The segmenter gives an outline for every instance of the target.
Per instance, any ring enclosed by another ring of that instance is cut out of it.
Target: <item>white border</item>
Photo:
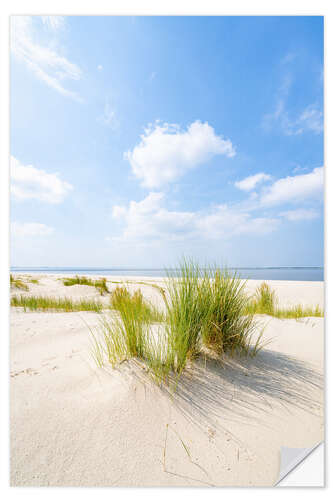
[[[248,0],[227,2],[207,0],[200,2],[193,0],[169,0],[165,2],[150,0],[122,0],[118,3],[105,0],[96,0],[83,4],[82,0],[62,0],[52,3],[41,0],[12,0],[7,3],[3,2],[1,6],[0,26],[1,96],[0,106],[1,114],[0,152],[1,156],[0,179],[0,212],[1,232],[0,263],[0,286],[1,308],[0,320],[1,356],[0,364],[1,396],[1,462],[1,483],[0,490],[3,498],[19,498],[23,496],[38,498],[52,497],[56,498],[60,495],[65,499],[79,495],[81,499],[90,498],[92,494],[107,498],[135,496],[136,500],[151,498],[173,496],[179,493],[183,496],[189,492],[178,488],[124,489],[74,488],[8,488],[9,476],[8,449],[9,440],[8,431],[9,412],[8,405],[9,396],[8,391],[9,355],[8,330],[8,225],[9,215],[8,192],[9,122],[9,59],[8,55],[9,37],[9,16],[15,14],[110,15],[325,15],[326,50],[325,79],[326,89],[332,89],[329,61],[332,56],[331,50],[333,34],[333,27],[330,11],[331,0],[288,0],[270,1]],[[191,497],[198,498],[208,494],[216,496],[227,495],[228,499],[240,495],[246,495],[247,499],[266,498],[268,494],[274,496],[283,492],[283,499],[294,498],[300,495],[304,499],[311,495],[328,495],[330,488],[314,490],[310,488],[291,489],[283,488],[270,489],[246,488],[242,489],[234,488],[217,489],[204,491],[192,488],[190,492]],[[326,255],[333,255],[332,236],[329,225],[329,214],[333,209],[331,176],[327,167],[326,177]],[[329,284],[333,278],[327,259],[325,263],[327,285],[326,290],[326,310],[329,314]],[[330,99],[326,90],[325,108],[325,128],[326,138],[330,137],[329,130],[329,121]],[[325,165],[328,165],[330,143],[326,141]],[[329,420],[331,402],[327,400],[326,422]],[[329,345],[329,318],[326,322],[327,331],[326,349]],[[326,453],[326,472],[331,467],[329,457]],[[332,364],[327,356],[327,369]]]

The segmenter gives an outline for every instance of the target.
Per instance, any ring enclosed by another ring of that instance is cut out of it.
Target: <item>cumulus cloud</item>
[[[57,173],[50,174],[31,165],[24,166],[15,157],[11,156],[11,192],[14,198],[19,201],[34,199],[48,203],[55,204],[62,202],[67,194],[73,189],[72,185],[60,179]]]
[[[12,236],[20,237],[33,236],[44,236],[49,235],[54,232],[54,228],[41,223],[28,223],[12,222],[11,227],[11,232]]]
[[[65,96],[80,100],[79,96],[74,92],[64,87],[63,80],[79,80],[81,77],[81,70],[77,65],[71,62],[65,57],[59,54],[54,47],[57,43],[56,34],[64,23],[64,19],[60,16],[44,16],[40,17],[20,16],[13,16],[11,20],[11,48],[12,52],[16,58],[24,63],[34,74],[39,79],[58,92]],[[38,30],[38,22],[47,28],[47,33],[53,35],[52,43],[48,40],[40,41],[40,30]]]
[[[291,210],[283,212],[279,214],[281,217],[285,217],[287,220],[291,221],[312,220],[319,217],[319,213],[317,210],[311,209],[297,209],[295,210]]]
[[[319,167],[307,174],[286,177],[278,180],[262,192],[261,201],[261,205],[271,205],[292,202],[299,202],[311,197],[315,197],[322,193],[323,188],[324,172],[323,167]]]
[[[263,173],[259,173],[254,175],[247,177],[240,181],[235,182],[235,186],[239,189],[246,191],[250,191],[255,188],[258,184],[264,181],[271,179],[271,176],[267,174]]]
[[[169,241],[190,240],[217,240],[223,238],[229,238],[242,234],[263,234],[273,232],[279,224],[279,220],[274,218],[254,217],[250,214],[224,205],[218,205],[205,211],[170,211],[164,207],[164,194],[160,192],[152,192],[140,202],[131,201],[128,206],[115,206],[113,210],[113,216],[124,223],[124,228],[121,236],[112,238],[113,241],[120,241],[124,242],[146,240],[165,240]]]
[[[303,201],[319,199],[323,186],[323,167],[317,167],[311,172],[304,174],[285,177],[263,187],[256,194],[252,191],[247,201],[231,205],[225,204],[217,204],[206,209],[194,211],[170,210],[167,206],[165,194],[161,192],[153,191],[140,201],[132,201],[124,205],[117,205],[113,207],[113,216],[121,226],[120,235],[108,238],[109,241],[125,244],[143,244],[148,245],[154,242],[184,242],[190,245],[194,245],[198,242],[208,242],[217,241],[222,242],[241,235],[264,235],[274,232],[286,220],[292,221],[311,220],[321,215],[318,209],[302,207]],[[272,178],[267,174],[260,173],[239,181],[239,188],[249,192],[261,182],[267,181]],[[273,208],[274,206],[297,202],[298,208],[286,210],[277,213]]]
[[[214,239],[229,238],[233,236],[244,234],[265,234],[270,233],[276,229],[279,223],[278,219],[271,217],[253,217],[250,213],[231,208],[226,205],[219,205],[213,209],[207,214],[201,214],[197,221],[197,226],[200,233],[208,239]]]
[[[195,121],[184,131],[177,125],[165,123],[161,125],[157,122],[146,129],[139,144],[131,151],[126,152],[124,156],[129,160],[134,175],[141,181],[142,185],[148,188],[158,188],[181,177],[188,171],[210,160],[213,156],[220,155],[231,157],[235,156],[235,150],[230,140],[217,135],[212,127],[207,123]]]
[[[192,224],[196,215],[191,212],[186,212],[168,211],[163,206],[164,198],[164,194],[160,192],[152,192],[140,202],[131,201],[128,206],[115,206],[112,213],[115,218],[124,220],[125,226],[121,239],[124,240],[138,240],[146,238],[162,238],[167,235],[171,239],[183,238],[187,234],[193,230]]]

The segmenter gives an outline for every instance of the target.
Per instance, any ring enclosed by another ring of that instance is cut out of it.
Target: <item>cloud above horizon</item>
[[[13,221],[11,224],[11,235],[16,237],[37,236],[44,236],[52,234],[54,232],[54,228],[42,223],[22,223]]]
[[[61,94],[79,101],[81,100],[77,93],[66,88],[63,84],[63,80],[79,80],[82,75],[81,69],[75,64],[71,62],[64,56],[59,53],[55,47],[58,45],[57,41],[56,34],[64,25],[65,21],[62,16],[13,16],[11,19],[11,48],[12,52],[17,59],[22,62],[33,72],[36,77]],[[47,37],[43,36],[43,28],[47,33]],[[50,41],[50,35],[52,35],[52,39]],[[40,26],[38,30],[38,22]]]
[[[320,214],[317,210],[311,209],[298,209],[294,210],[291,210],[283,212],[280,213],[279,216],[284,217],[288,220],[293,222],[297,221],[308,220],[312,220],[317,218],[321,215]]]
[[[119,127],[119,122],[117,118],[115,110],[111,108],[109,101],[110,100],[106,100],[105,103],[104,107],[103,114],[97,118],[97,122],[98,121],[104,125],[111,128],[113,130],[114,130]]]
[[[260,203],[267,206],[291,202],[291,203],[300,202],[309,198],[317,197],[322,194],[324,182],[324,167],[317,167],[310,173],[282,178],[276,181],[270,186],[264,189],[261,196]]]
[[[275,231],[284,220],[297,221],[312,220],[320,216],[317,209],[300,207],[295,209],[272,213],[272,207],[283,204],[296,203],[300,204],[304,201],[317,199],[323,188],[323,167],[317,167],[312,172],[305,174],[285,177],[277,180],[269,186],[262,187],[260,192],[256,197],[250,196],[246,202],[238,202],[229,206],[225,203],[212,206],[206,209],[195,211],[174,211],[166,208],[166,195],[162,192],[151,191],[145,198],[138,202],[132,200],[126,205],[114,205],[111,216],[122,224],[121,235],[107,239],[117,242],[133,242],[159,240],[177,241],[192,240],[216,240],[227,239],[244,234],[267,234]],[[250,191],[261,182],[271,180],[271,175],[259,173],[239,181],[239,188],[246,191]],[[263,213],[263,209],[270,209],[270,213]]]
[[[259,173],[254,175],[246,177],[246,178],[240,181],[235,181],[235,185],[238,189],[246,191],[249,191],[255,188],[258,184],[271,179],[271,176],[267,174],[263,173]]]
[[[286,111],[284,102],[280,101],[277,106],[274,113],[265,115],[263,121],[263,125],[266,130],[270,130],[272,127],[274,122],[279,124],[284,134],[288,136],[299,135],[308,132],[312,132],[317,135],[323,132],[323,113],[317,105],[313,104],[308,106],[298,115],[292,119],[287,111]]]
[[[127,206],[114,206],[112,214],[114,218],[125,223],[120,237],[114,237],[110,240],[120,242],[162,240],[174,241],[187,240],[217,240],[223,238],[228,239],[239,234],[266,234],[275,230],[280,223],[279,219],[272,217],[255,217],[245,211],[230,207],[226,204],[218,205],[202,211],[171,211],[165,208],[165,194],[160,192],[150,192],[147,197],[138,202],[131,200]]]
[[[123,155],[129,161],[133,173],[141,182],[142,186],[149,188],[158,188],[180,178],[187,172],[207,162],[213,157],[219,155],[231,158],[235,155],[235,149],[230,140],[216,134],[214,128],[207,123],[196,121],[189,125],[186,130],[182,130],[179,125],[165,123],[161,124],[157,121],[154,125],[150,125],[141,136],[141,142],[134,147],[132,151],[128,151]]]
[[[65,24],[65,17],[60,15],[52,15],[48,16],[41,16],[42,23],[49,29],[56,31],[57,31],[64,28]]]
[[[60,179],[57,173],[48,173],[31,165],[24,165],[20,163],[20,161],[13,156],[11,156],[11,193],[14,198],[19,201],[23,201],[33,199],[52,204],[57,204],[62,202],[66,196],[73,188],[73,186],[67,182]]]
[[[292,116],[287,107],[287,103],[292,85],[293,79],[290,74],[286,74],[284,77],[276,95],[276,101],[274,111],[264,115],[262,119],[262,126],[264,130],[271,131],[275,125],[281,130],[284,135],[289,136],[296,136],[307,132],[311,132],[317,135],[322,133],[324,128],[323,121],[323,114],[322,107],[317,103],[313,103],[308,105],[300,111]]]

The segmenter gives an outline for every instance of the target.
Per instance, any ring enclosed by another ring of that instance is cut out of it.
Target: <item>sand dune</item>
[[[310,447],[323,440],[323,346],[324,318],[307,318],[299,321],[262,317],[267,324],[264,337],[271,342],[253,359],[236,358],[194,363],[181,380],[174,394],[153,384],[142,367],[134,362],[123,363],[118,369],[96,367],[91,356],[89,327],[98,326],[99,314],[84,312],[76,313],[28,312],[13,309],[11,315],[11,484],[17,486],[181,486],[272,485],[277,480],[279,469],[279,451],[281,446],[296,447]],[[323,283],[271,282],[283,304],[323,305]],[[42,276],[38,285],[29,284],[29,292],[12,291],[17,293],[100,298],[94,287],[78,285],[64,288],[58,276]],[[147,298],[162,305],[159,291],[150,284],[163,286],[164,280],[135,278],[130,288],[140,287]],[[108,280],[109,289],[118,285],[112,282],[125,279],[113,277]],[[249,282],[247,286],[250,294],[258,283]]]

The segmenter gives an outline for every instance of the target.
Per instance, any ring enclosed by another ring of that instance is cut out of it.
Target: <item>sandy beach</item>
[[[271,486],[277,481],[279,472],[280,447],[310,447],[322,441],[324,431],[323,410],[324,318],[282,319],[262,315],[261,320],[265,325],[264,340],[270,341],[255,358],[227,358],[195,362],[183,375],[174,394],[152,382],[144,370],[133,362],[125,362],[113,370],[110,365],[99,369],[92,358],[90,328],[97,328],[101,316],[93,312],[25,312],[19,308],[11,308],[11,486]],[[13,289],[11,294],[95,299],[107,303],[109,295],[101,297],[95,287],[84,285],[64,286],[59,275],[22,275],[24,280],[36,278],[39,284],[29,283],[29,291]],[[324,282],[270,281],[270,285],[275,291],[282,306],[303,305],[324,307]],[[131,291],[140,288],[145,298],[161,308],[164,304],[157,286],[165,287],[165,280],[155,278],[106,276],[109,290],[124,282]],[[252,280],[246,284],[248,293],[252,294],[260,282]]]

